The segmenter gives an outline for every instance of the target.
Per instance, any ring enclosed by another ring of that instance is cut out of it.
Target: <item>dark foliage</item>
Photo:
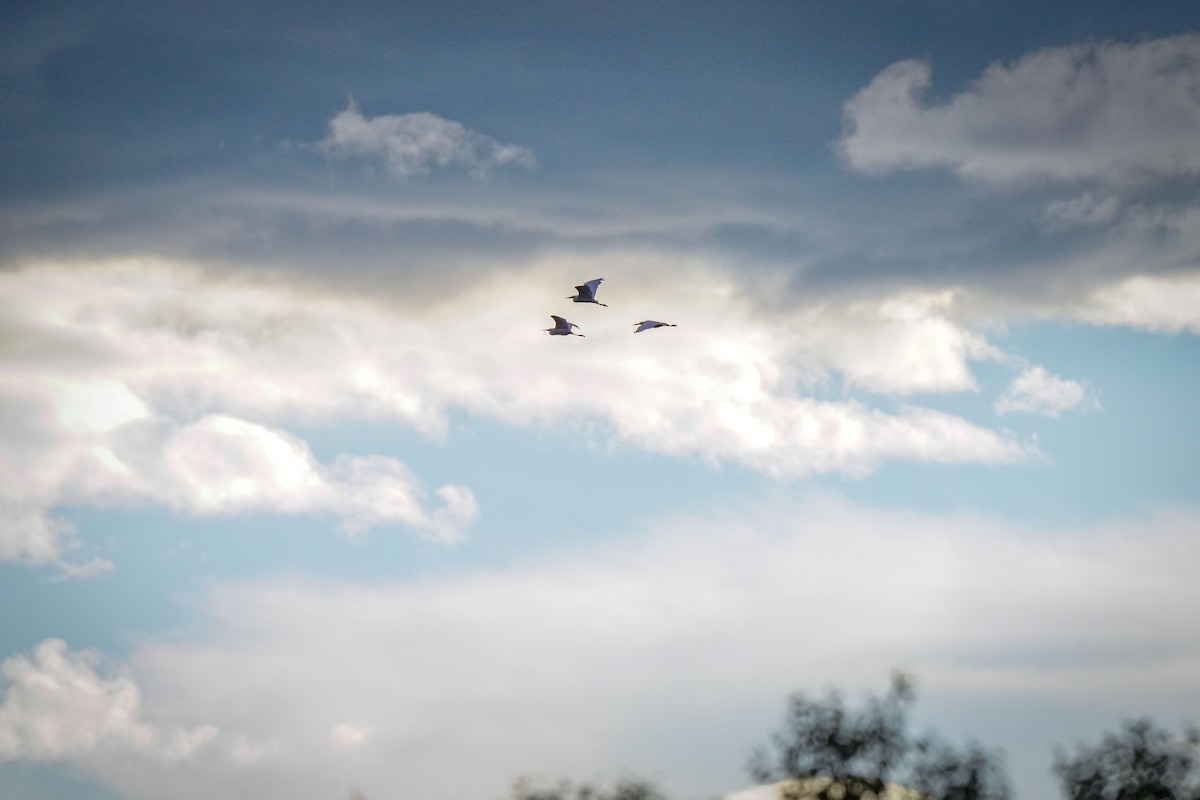
[[[1119,732],[1106,734],[1097,745],[1079,744],[1072,754],[1060,749],[1056,754],[1054,768],[1068,800],[1200,800],[1200,732],[1192,728],[1180,734],[1174,734],[1158,727],[1149,718],[1125,722]]]

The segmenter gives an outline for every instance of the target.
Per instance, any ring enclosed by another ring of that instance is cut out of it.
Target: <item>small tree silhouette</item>
[[[1200,800],[1200,732],[1190,727],[1178,736],[1159,727],[1147,717],[1123,723],[1120,732],[1106,734],[1098,745],[1078,744],[1073,754],[1058,748],[1053,768],[1060,780],[1064,793],[1069,800]]]
[[[970,743],[960,752],[929,737],[917,742],[910,775],[906,783],[922,796],[942,800],[1004,800],[1009,797],[1008,783],[999,757],[975,743]]]
[[[561,781],[550,787],[535,787],[529,779],[519,779],[513,787],[512,800],[666,800],[665,796],[652,784],[647,781],[636,778],[628,778],[619,781],[607,790],[584,784],[576,786],[567,781]]]

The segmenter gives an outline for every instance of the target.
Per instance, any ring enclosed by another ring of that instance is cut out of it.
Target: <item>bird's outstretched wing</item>
[[[551,315],[551,317],[554,321],[557,328],[564,328],[569,330],[572,324],[565,319],[559,316],[555,315]]]
[[[580,297],[589,300],[594,300],[596,293],[603,278],[597,278],[584,283],[575,287]]]

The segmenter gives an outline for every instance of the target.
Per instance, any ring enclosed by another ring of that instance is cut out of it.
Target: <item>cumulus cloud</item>
[[[394,458],[381,456],[339,456],[329,467],[318,463],[305,442],[283,431],[223,415],[209,415],[172,433],[162,444],[162,462],[141,465],[139,476],[152,485],[150,495],[170,506],[194,514],[225,514],[264,510],[285,513],[332,513],[341,518],[343,529],[354,534],[383,523],[396,522],[439,539],[452,540],[477,517],[477,506],[468,488],[446,485],[436,491],[445,507],[435,510],[424,508],[425,491],[406,465]]]
[[[1031,413],[1054,417],[1066,411],[1084,408],[1093,408],[1098,405],[1094,397],[1083,384],[1056,376],[1039,366],[1030,366],[1017,376],[995,405],[996,413],[1005,414],[1019,412]]]
[[[1200,699],[1200,630],[1190,609],[1200,602],[1197,513],[1186,511],[1074,530],[1026,529],[972,516],[873,511],[818,499],[655,520],[633,538],[508,569],[368,586],[334,582],[266,580],[218,587],[208,604],[209,632],[202,640],[143,643],[126,665],[158,707],[171,709],[181,727],[199,719],[255,742],[275,742],[271,755],[247,767],[226,759],[159,772],[127,769],[121,759],[90,763],[87,772],[120,792],[173,799],[240,796],[305,800],[359,787],[368,796],[499,796],[515,776],[528,772],[589,778],[608,768],[661,776],[677,796],[702,796],[743,785],[743,755],[775,725],[786,692],[836,686],[853,693],[879,685],[897,664],[917,672],[925,709],[971,707],[975,728],[997,746],[1035,743],[1049,751],[1049,736],[1086,734],[1132,706],[1157,714]],[[1025,709],[1028,718],[1013,728],[1013,707]],[[1062,732],[1061,719],[1074,719],[1083,729]]]
[[[871,173],[942,166],[966,178],[1002,182],[1030,179],[1124,181],[1149,176],[1191,175],[1200,172],[1200,153],[1194,144],[1200,137],[1200,36],[1190,34],[1135,43],[1091,42],[1033,52],[1012,64],[992,64],[970,87],[942,103],[925,104],[921,97],[931,84],[931,65],[913,60],[892,64],[847,103],[841,150],[851,167]]]
[[[104,559],[77,560],[78,532],[53,516],[53,508],[66,503],[99,506],[150,502],[199,516],[259,512],[332,515],[349,535],[383,524],[399,524],[433,539],[453,541],[478,518],[478,508],[470,489],[450,483],[429,492],[403,462],[389,455],[342,455],[322,464],[304,441],[270,421],[288,419],[287,409],[337,407],[341,393],[309,370],[299,351],[305,337],[289,327],[288,301],[281,296],[274,312],[239,317],[256,290],[225,292],[198,303],[184,298],[190,287],[176,275],[151,269],[138,279],[135,270],[107,271],[106,296],[89,299],[72,287],[72,270],[4,275],[6,335],[0,391],[4,433],[0,451],[0,557],[84,574],[112,566]],[[273,374],[259,361],[279,357],[286,365]]]
[[[970,366],[972,361],[1001,359],[1002,355],[982,334],[955,321],[952,315],[958,297],[953,291],[900,293],[875,302],[853,302],[829,315],[821,307],[814,311],[805,322],[815,334],[812,350],[823,354],[829,368],[841,372],[851,386],[885,394],[904,395],[925,392],[951,392],[975,390],[977,385]]]
[[[460,167],[482,175],[494,168],[508,165],[533,166],[535,162],[532,151],[520,146],[501,142],[467,128],[459,123],[428,112],[417,112],[398,115],[391,114],[368,118],[363,115],[352,100],[347,108],[332,118],[328,136],[313,146],[333,158],[361,157],[382,159],[393,176],[402,179],[429,172],[436,168]]]

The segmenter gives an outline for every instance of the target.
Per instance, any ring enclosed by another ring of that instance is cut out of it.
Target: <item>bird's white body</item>
[[[636,333],[655,328],[664,327],[675,327],[676,325],[671,323],[667,323],[651,320],[645,320],[634,324],[638,326],[634,332]]]
[[[576,303],[592,303],[607,307],[607,304],[601,303],[595,299],[595,295],[603,278],[597,278],[580,285],[576,286],[576,294],[567,298],[572,300]]]
[[[580,327],[559,316],[555,315],[550,315],[555,323],[555,327],[543,329],[551,335],[572,335],[584,337],[584,334],[574,333],[571,329]]]

